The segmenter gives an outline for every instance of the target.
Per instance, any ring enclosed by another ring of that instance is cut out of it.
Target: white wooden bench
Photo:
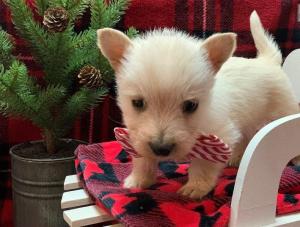
[[[82,189],[81,184],[77,176],[78,175],[73,175],[65,177],[64,188],[65,192],[63,194],[61,202],[61,208],[64,210],[63,215],[65,221],[72,227],[76,227],[108,222],[114,220],[114,218],[106,213],[106,212],[102,210],[92,202],[89,196],[86,191]],[[112,225],[106,225],[109,226],[114,227],[123,226],[119,224],[114,224]]]
[[[272,122],[259,131],[250,142],[246,150],[239,168],[232,199],[231,208],[230,227],[273,227],[277,226],[294,227],[300,226],[300,212],[276,217],[276,206],[279,183],[282,172],[289,160],[300,154],[300,114],[295,114],[277,120]],[[88,195],[82,188],[76,175],[66,177],[64,186],[65,192],[62,197],[61,204],[65,221],[72,227],[90,225],[100,223],[107,223],[115,219],[92,203]],[[294,51],[289,55],[284,63],[283,67],[292,82],[293,87],[300,103],[300,49]],[[121,224],[106,225],[108,226],[119,227]]]

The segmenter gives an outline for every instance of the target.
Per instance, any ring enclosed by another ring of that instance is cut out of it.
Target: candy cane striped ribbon
[[[187,155],[187,159],[189,160],[197,158],[200,159],[204,159],[216,163],[225,163],[230,159],[231,151],[228,145],[224,143],[221,139],[214,135],[207,135],[201,134],[196,140],[196,142],[189,154]],[[126,128],[115,128],[114,131],[116,139],[126,151],[130,154],[135,157],[141,157],[134,149],[131,145],[130,142],[128,131]]]
[[[217,163],[217,162],[221,163],[225,163],[229,160],[231,153],[229,146],[222,141],[221,139],[214,135],[202,135],[198,137],[196,141],[197,141],[189,154],[190,157],[191,155],[191,158],[200,158],[208,160]]]
[[[120,143],[124,150],[128,152],[128,153],[134,157],[141,157],[133,148],[130,143],[130,141],[128,131],[126,128],[114,128],[114,131],[116,140]]]

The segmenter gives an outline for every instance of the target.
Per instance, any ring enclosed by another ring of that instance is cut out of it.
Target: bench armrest
[[[258,132],[249,143],[241,162],[237,176],[231,204],[231,210],[230,227],[239,227],[250,226],[248,227],[262,226],[275,223],[277,197],[280,179],[283,171],[289,161],[300,154],[300,114],[295,114],[274,121],[267,125]]]

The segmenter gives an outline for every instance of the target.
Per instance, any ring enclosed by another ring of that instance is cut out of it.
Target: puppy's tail
[[[259,17],[255,10],[253,11],[250,17],[250,25],[251,31],[254,41],[256,47],[258,52],[258,57],[266,58],[266,59],[270,60],[276,64],[281,64],[282,62],[282,56],[279,48],[276,43],[275,43],[273,38],[270,34],[265,31],[263,27]]]

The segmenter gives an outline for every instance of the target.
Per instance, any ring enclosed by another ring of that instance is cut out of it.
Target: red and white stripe
[[[224,143],[221,139],[214,135],[207,135],[201,134],[196,140],[196,142],[191,151],[187,156],[188,161],[189,160],[197,158],[198,159],[204,159],[216,163],[226,163],[229,159],[231,155],[231,151],[228,145]],[[128,130],[125,128],[115,128],[114,130],[116,139],[128,153],[135,157],[142,157],[134,149],[131,145]]]
[[[196,158],[200,158],[208,160],[217,163],[226,163],[229,159],[231,155],[231,151],[228,145],[224,143],[221,139],[214,135],[202,135],[200,136],[199,136],[192,150],[189,154],[189,156]]]
[[[131,145],[130,142],[129,134],[127,129],[125,128],[120,128],[116,127],[118,128],[114,128],[115,137],[118,142],[120,143],[124,150],[134,157],[141,157],[134,149]]]

